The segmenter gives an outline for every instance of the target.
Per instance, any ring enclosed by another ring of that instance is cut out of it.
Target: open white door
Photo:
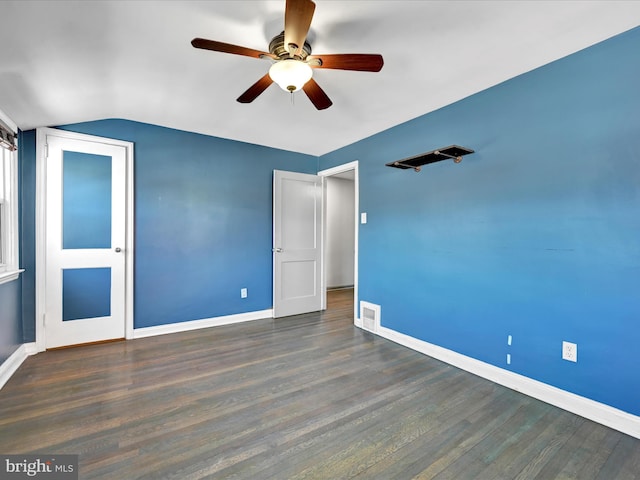
[[[274,276],[273,293],[273,310],[275,318],[321,310],[322,303],[322,264],[321,260],[322,224],[322,179],[314,175],[274,170],[273,201],[273,226],[274,230],[273,253]]]
[[[128,204],[127,180],[132,147],[129,143],[46,129],[40,133],[45,144],[42,169],[45,197],[42,222],[45,239],[40,258],[44,260],[44,269],[40,273],[40,286],[39,293],[44,321],[44,347],[49,348],[125,338],[128,330],[127,320],[128,302],[131,298],[127,294],[127,264],[132,260],[127,230]]]

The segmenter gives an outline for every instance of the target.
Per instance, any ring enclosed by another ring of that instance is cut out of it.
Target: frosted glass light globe
[[[307,64],[301,61],[293,59],[286,59],[277,62],[270,67],[269,74],[272,80],[276,83],[284,90],[292,93],[301,89],[311,78],[313,73],[311,67]]]

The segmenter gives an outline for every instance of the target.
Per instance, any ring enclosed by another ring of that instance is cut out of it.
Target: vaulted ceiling
[[[385,67],[378,73],[315,69],[314,78],[334,102],[327,110],[317,111],[301,91],[291,96],[274,84],[251,104],[239,104],[235,99],[269,70],[269,61],[196,49],[189,42],[196,36],[266,51],[271,38],[282,31],[285,1],[151,1],[22,1],[2,1],[0,33],[0,108],[23,129],[111,118],[122,118],[315,155],[321,155],[438,108],[640,25],[640,1],[599,1],[534,1],[318,0],[308,39],[314,53],[381,53]]]

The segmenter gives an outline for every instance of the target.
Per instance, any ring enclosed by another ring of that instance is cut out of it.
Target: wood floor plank
[[[540,472],[544,467],[555,455],[560,448],[572,437],[575,430],[583,421],[583,419],[567,412],[562,412],[558,419],[544,429],[536,440],[536,444],[538,452],[532,455],[531,459],[525,464],[519,474],[513,478],[517,480],[525,480],[531,478],[540,478]]]
[[[438,423],[434,424],[433,428],[423,431],[423,425],[415,425],[420,434],[415,440],[408,443],[378,462],[357,477],[362,478],[408,478],[421,476],[428,467],[432,469],[425,478],[430,478],[442,469],[438,467],[438,463],[445,465],[449,463],[446,456],[460,446],[468,437],[474,421],[475,413],[483,412],[484,418],[494,418],[510,408],[511,400],[505,395],[494,396],[475,388],[468,397],[469,403],[455,405],[447,415],[443,415]],[[470,426],[458,436],[458,427],[463,423]],[[459,413],[461,408],[468,412],[467,416],[460,420]],[[473,394],[480,394],[480,399]]]
[[[633,454],[634,447],[632,443],[628,441],[628,437],[621,437],[615,444],[606,460],[599,471],[597,476],[597,480],[605,480],[611,478],[615,478],[619,477],[623,467],[628,458]]]
[[[534,479],[640,479],[640,441],[467,373],[354,327],[352,289],[329,292],[327,311],[279,319],[269,319],[155,337],[41,353],[28,358],[0,392],[0,453],[42,453],[79,454],[81,479],[307,479]]]
[[[563,445],[538,473],[538,477],[542,479],[547,478],[576,478],[581,468],[585,461],[584,456],[587,452],[591,452],[598,448],[599,443],[606,434],[608,429],[602,428],[593,422],[585,421],[573,432],[572,437]]]

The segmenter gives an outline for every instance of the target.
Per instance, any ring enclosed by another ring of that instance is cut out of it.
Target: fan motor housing
[[[284,31],[272,39],[269,45],[269,52],[275,55],[280,59],[290,58],[291,56],[288,50],[285,45],[284,35]],[[309,43],[305,41],[304,45],[300,51],[300,54],[293,57],[300,60],[305,60],[307,56],[311,55],[311,47]]]

